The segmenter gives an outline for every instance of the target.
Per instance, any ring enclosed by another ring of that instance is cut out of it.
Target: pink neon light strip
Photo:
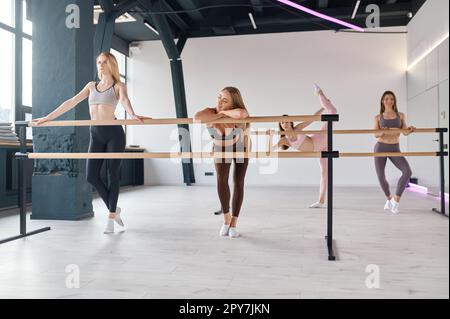
[[[343,26],[356,30],[360,32],[364,32],[364,29],[355,25],[346,22],[329,16],[323,14],[293,2],[288,0],[277,0],[277,1],[292,7],[310,14],[323,19],[326,20],[330,21]]]
[[[426,195],[428,194],[428,188],[417,184],[411,183],[409,183],[409,190],[410,190],[414,192]],[[444,193],[445,202],[448,203],[449,201],[449,195],[448,193]],[[439,199],[441,195],[441,194],[439,191]]]
[[[409,183],[409,186],[411,190],[416,192],[424,194],[428,194],[428,188],[423,186],[412,183]]]

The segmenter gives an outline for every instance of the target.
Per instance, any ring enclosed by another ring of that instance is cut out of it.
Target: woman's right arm
[[[195,121],[208,122],[216,120],[221,118],[226,117],[224,114],[218,114],[214,108],[205,108],[205,109],[195,114],[194,119]]]
[[[379,124],[380,120],[380,115],[377,115],[374,120],[374,128],[375,130],[379,130],[381,129]],[[385,133],[381,132],[383,133],[375,133],[375,137],[378,138],[379,138],[383,137]]]
[[[89,82],[79,93],[70,99],[64,102],[57,108],[46,116],[41,118],[35,119],[32,120],[33,124],[38,125],[53,120],[58,117],[70,110],[76,106],[85,99],[89,96],[89,89],[93,82]]]

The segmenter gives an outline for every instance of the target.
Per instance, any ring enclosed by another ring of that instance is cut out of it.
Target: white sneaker
[[[384,207],[384,210],[390,210],[392,209],[392,205],[391,200],[387,200]]]
[[[108,220],[107,225],[105,229],[104,234],[109,234],[114,233],[114,219],[112,219],[108,218]]]
[[[398,214],[399,212],[399,204],[395,199],[391,199],[391,212],[394,214]]]
[[[228,232],[229,237],[234,238],[238,237],[241,235],[237,232],[236,227],[230,227],[229,230],[229,234]]]
[[[124,227],[124,224],[120,216],[121,210],[121,208],[120,207],[116,207],[116,216],[114,220],[121,226]]]
[[[326,205],[319,202],[317,202],[315,203],[310,205],[309,208],[326,208]]]
[[[223,224],[220,230],[219,235],[222,236],[227,236],[229,235],[229,231],[230,227],[229,225]]]
[[[315,83],[313,83],[314,89],[315,89],[315,93],[317,94],[321,93],[319,92],[322,91],[322,89]]]

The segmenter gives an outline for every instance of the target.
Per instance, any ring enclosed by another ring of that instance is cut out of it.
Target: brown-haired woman
[[[389,210],[395,214],[399,212],[399,203],[402,195],[412,174],[410,166],[405,157],[374,157],[376,171],[380,185],[387,198],[387,201],[384,207],[385,210]],[[374,118],[374,129],[406,129],[410,131],[404,133],[405,137],[415,131],[415,127],[407,125],[405,114],[398,111],[396,95],[391,91],[387,91],[382,94],[380,105],[380,113]],[[378,142],[375,146],[374,152],[400,152],[400,148],[399,141],[400,133],[396,132],[384,132],[375,134]],[[402,173],[397,185],[395,196],[391,195],[388,182],[387,183],[385,172],[386,163],[388,158]]]
[[[128,97],[126,85],[120,81],[119,69],[116,58],[111,54],[107,52],[101,52],[96,60],[99,82],[91,81],[75,96],[64,102],[52,112],[44,117],[32,120],[34,124],[37,125],[53,120],[70,110],[89,97],[89,104],[90,116],[92,120],[116,120],[115,111],[117,105],[119,101],[131,118],[143,122],[147,117],[140,116],[135,114]],[[109,211],[109,219],[105,230],[105,234],[114,233],[114,220],[123,227],[123,222],[120,216],[120,209],[117,205],[120,187],[120,171],[121,159],[115,159],[107,160],[110,184],[108,188],[100,178],[100,172],[104,159],[88,159],[86,167],[87,173],[87,181],[94,186],[107,207]],[[112,126],[90,126],[90,138],[89,153],[104,152],[123,152],[125,149],[125,135],[121,125],[116,125]]]
[[[221,158],[215,160],[215,166],[217,177],[217,190],[221,205],[224,218],[224,222],[219,233],[221,236],[238,237],[239,235],[236,229],[239,215],[243,201],[244,195],[244,182],[248,164],[248,158]],[[216,108],[207,108],[195,114],[195,120],[206,122],[213,121],[222,118],[244,119],[249,116],[240,91],[234,87],[226,87],[218,93]],[[213,148],[214,152],[246,152],[250,150],[250,140],[247,134],[249,124],[208,124],[207,127],[213,141]],[[234,167],[233,180],[234,184],[231,211],[230,215],[230,190],[228,182],[231,164],[234,160]]]
[[[284,137],[280,138],[279,142],[273,147],[273,150],[280,148],[284,150],[291,148],[301,152],[321,152],[327,150],[327,134],[315,134],[309,135],[301,134],[297,134],[314,122],[306,121],[294,126],[293,122],[285,122],[279,123],[280,131],[285,133]],[[326,158],[322,158],[319,160],[321,173],[319,200],[308,207],[312,208],[324,208],[328,179],[328,162]],[[337,110],[330,100],[325,95],[320,87],[316,84],[314,84],[315,92],[318,95],[322,108],[313,115],[321,115],[325,110],[327,114],[337,114]],[[320,130],[327,130],[327,123],[324,123]]]

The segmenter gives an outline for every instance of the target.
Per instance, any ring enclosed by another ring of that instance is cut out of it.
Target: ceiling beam
[[[261,16],[263,15],[263,11],[262,2],[261,0],[250,0],[251,3],[253,7],[255,14],[259,15],[257,16]]]
[[[269,17],[263,17],[258,20],[258,26],[281,25],[279,26],[288,25],[301,24],[314,23],[324,21],[320,18],[308,15],[300,16],[302,15],[288,15],[284,14],[279,16]],[[382,5],[380,8],[380,19],[386,18],[390,19],[399,18],[405,18],[411,10],[410,3],[399,3],[391,5]],[[348,20],[348,8],[329,8],[320,11],[323,13],[332,16],[338,19]],[[235,21],[233,26],[239,28],[248,26],[248,19],[240,19]],[[355,19],[364,23],[368,13],[361,12],[355,16]],[[342,27],[338,28],[342,30]]]
[[[189,31],[190,27],[178,14],[174,12],[175,10],[164,0],[159,2],[159,10],[151,10],[153,4],[151,0],[137,0],[139,7],[143,10],[140,14],[144,19],[149,21],[153,23],[154,17],[158,16],[156,14],[152,15],[152,11],[156,12],[161,11],[172,11],[175,13],[171,14],[163,15],[170,19],[180,31],[180,32],[185,34]]]
[[[196,9],[198,8],[198,7],[197,3],[193,0],[177,0],[178,3],[180,7],[184,10],[196,10],[196,11],[187,12],[186,14],[190,17],[193,21],[198,22],[204,19],[204,17],[202,13]]]
[[[99,3],[102,9],[107,15],[113,11],[114,9],[114,4],[112,0],[99,0]]]
[[[114,11],[115,18],[117,18],[125,13],[129,10],[135,8],[138,2],[137,0],[123,0],[123,1],[115,6]]]
[[[328,0],[317,0],[317,6],[319,9],[328,8],[329,2]]]
[[[168,14],[168,18],[171,19],[174,24],[177,25],[178,28],[184,32],[187,32],[189,28],[189,25],[176,13],[172,13],[174,14]],[[162,6],[164,10],[171,11],[176,11],[164,0],[161,3]]]
[[[278,23],[283,24],[290,23],[284,20],[288,19],[292,21],[298,21],[298,23],[315,23],[322,26],[327,29],[341,29],[343,28],[317,17],[313,17],[308,14],[302,12],[298,12],[287,7],[283,6],[279,8],[291,14],[287,16],[272,17],[268,19],[271,20],[278,19]],[[388,4],[380,5],[380,18],[391,18],[395,17],[402,18],[406,17],[411,10],[411,3],[400,2],[393,4]],[[319,11],[323,14],[345,21],[349,21],[348,8],[326,8]],[[360,24],[365,22],[368,13],[362,12],[354,17],[357,20],[361,20]],[[259,19],[258,24],[260,25],[265,22]],[[298,19],[290,19],[291,16],[296,16]]]

